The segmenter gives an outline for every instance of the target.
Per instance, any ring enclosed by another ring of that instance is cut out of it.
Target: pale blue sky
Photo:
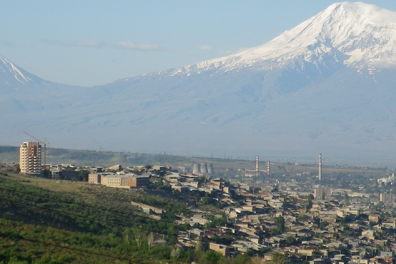
[[[261,45],[316,14],[335,2],[326,0],[253,0],[247,1],[225,0],[168,0],[141,0],[119,0],[115,1],[99,0],[71,0],[65,1],[43,0],[37,1],[21,0],[2,1],[0,12],[0,54],[24,69],[44,79],[65,84],[88,86],[110,83],[119,79],[185,65],[234,53],[241,49]],[[371,0],[365,2],[396,11],[396,0]]]

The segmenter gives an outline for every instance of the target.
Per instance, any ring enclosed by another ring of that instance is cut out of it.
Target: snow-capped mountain
[[[174,70],[171,74],[183,74],[200,73],[204,71],[213,70],[231,71],[249,68],[257,70],[266,70],[283,67],[297,59],[301,59],[307,63],[326,64],[326,57],[331,57],[337,62],[341,62],[349,66],[374,65],[381,67],[386,67],[390,65],[396,65],[396,13],[376,6],[360,2],[354,3],[344,2],[334,4],[310,19],[285,32],[266,44],[229,56],[194,64]]]
[[[6,81],[25,85],[33,82],[34,92],[26,101],[22,92],[0,97],[0,109],[7,127],[0,127],[0,143],[11,142],[19,145],[22,131],[45,136],[54,146],[75,148],[121,150],[137,152],[154,152],[165,151],[172,153],[187,154],[230,153],[234,155],[289,156],[310,155],[315,158],[319,152],[335,157],[346,156],[356,159],[356,155],[366,160],[373,157],[384,160],[383,156],[396,155],[394,131],[396,127],[396,92],[394,88],[396,80],[396,13],[369,4],[344,2],[334,4],[310,19],[283,33],[268,43],[239,53],[178,68],[121,80],[106,85],[88,88],[56,88],[14,66],[9,62],[2,59],[0,79],[6,73]],[[9,87],[3,83],[0,88]]]
[[[19,69],[12,63],[6,59],[0,56],[0,68],[3,73],[1,76],[2,80],[5,84],[10,86],[10,88],[12,87],[10,83],[6,80],[11,78],[13,83],[14,82],[16,81],[22,84],[26,84],[33,81],[31,80],[34,79],[38,79],[38,77],[32,75],[26,72],[25,71],[26,76],[21,72],[24,70]]]
[[[53,95],[58,93],[65,89],[78,88],[72,86],[60,84],[44,80],[26,71],[14,64],[10,61],[4,57],[0,56],[0,91],[3,96],[16,93],[18,97],[21,96],[34,96],[34,94],[39,94],[42,98],[43,94]]]
[[[63,96],[72,93],[76,93],[82,88],[73,86],[60,84],[44,80],[35,75],[32,74],[19,67],[0,55],[0,111],[3,115],[8,114],[26,113],[31,112],[43,111],[62,108],[66,105],[70,105],[70,103],[63,100],[58,100]]]

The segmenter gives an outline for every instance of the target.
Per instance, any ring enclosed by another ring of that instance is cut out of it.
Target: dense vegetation
[[[143,202],[155,206],[167,208],[170,213],[188,213],[181,203],[175,201],[171,202],[165,198],[160,199],[154,196],[124,190],[88,185],[81,183],[63,183],[59,181],[28,177],[0,172],[0,264],[75,263],[188,263],[194,261],[198,263],[249,263],[251,257],[242,255],[232,260],[212,251],[205,251],[202,245],[190,250],[180,248],[175,245],[177,231],[186,230],[186,226],[173,224],[170,219],[154,220],[139,212],[130,205],[129,201]]]
[[[142,234],[141,231],[134,229],[125,229],[122,236],[118,237],[113,234],[105,235],[95,235],[72,232],[46,227],[30,225],[19,222],[2,219],[0,217],[0,264],[43,264],[78,263],[190,263],[194,261],[201,264],[221,264],[225,263],[234,264],[250,263],[251,259],[248,255],[240,255],[236,258],[232,260],[226,258],[220,254],[212,251],[204,251],[199,247],[194,250],[184,250],[175,246],[166,244],[156,245],[151,234],[149,233]]]
[[[151,263],[149,255],[154,251],[162,250],[169,251],[168,246],[153,246],[148,250],[148,244],[143,245],[147,251],[140,250],[137,242],[133,241],[134,237],[128,237],[127,234],[130,230],[126,230],[124,239],[118,238],[112,234],[99,236],[90,234],[75,233],[49,227],[36,226],[8,220],[0,219],[0,248],[0,263],[108,263],[112,261],[119,260],[123,263],[137,262],[140,263]]]
[[[28,185],[29,179],[16,181],[10,177],[0,177],[0,194],[1,198],[0,207],[0,212],[3,216],[13,220],[21,220],[28,223],[39,225],[46,225],[67,230],[81,232],[89,232],[95,234],[108,234],[113,233],[119,236],[126,227],[135,227],[161,233],[165,235],[168,239],[173,241],[178,230],[185,230],[187,227],[177,225],[170,222],[156,221],[133,209],[129,202],[135,198],[141,200],[137,195],[133,196],[125,190],[111,189],[96,185],[97,189],[90,186],[80,188],[86,193],[90,193],[89,197],[94,198],[91,204],[85,202],[87,197],[82,194],[67,192],[55,192],[31,185]],[[174,208],[179,208],[176,202]],[[142,193],[140,196],[145,197]]]

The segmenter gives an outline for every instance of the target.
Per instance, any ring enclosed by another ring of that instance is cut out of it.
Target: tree
[[[286,256],[281,252],[273,252],[271,255],[271,262],[274,264],[284,264],[286,260]]]
[[[286,244],[288,245],[292,245],[296,243],[296,239],[290,236],[289,235],[286,239]]]
[[[195,252],[202,252],[203,248],[202,237],[199,237],[199,238],[195,247]]]
[[[206,205],[211,204],[212,199],[209,197],[205,197],[201,199],[204,205],[205,204]]]
[[[254,188],[253,189],[253,194],[256,194],[260,192],[261,190],[261,188],[256,187]]]
[[[140,229],[136,228],[132,228],[131,231],[135,240],[137,246],[140,250],[141,247],[145,236]]]
[[[279,233],[283,233],[284,232],[286,228],[285,227],[285,221],[283,216],[278,216],[276,219],[276,229]]]
[[[232,263],[235,264],[248,264],[252,262],[252,261],[251,257],[246,254],[239,254],[233,261]]]
[[[348,194],[346,192],[344,195],[344,202],[346,206],[349,206],[350,205],[349,198]]]
[[[301,221],[305,221],[309,219],[309,217],[305,214],[300,214],[297,219]]]
[[[81,181],[87,182],[88,180],[88,176],[90,172],[91,171],[85,170],[79,170],[77,176],[78,174],[78,180]]]
[[[198,263],[207,264],[219,264],[224,262],[225,258],[222,254],[219,253],[211,250],[210,250],[206,252],[205,252],[200,262]]]
[[[322,229],[322,230],[326,228],[329,224],[327,221],[322,221],[320,224],[320,229]]]
[[[170,254],[172,258],[179,258],[181,254],[181,250],[178,246],[177,248],[174,248],[171,252],[171,254]]]
[[[154,233],[152,232],[148,235],[147,240],[148,244],[148,248],[150,249],[154,241]]]
[[[311,194],[309,194],[307,200],[308,204],[307,202],[307,208],[305,209],[311,209],[312,207],[312,203],[313,205],[312,201],[314,200],[314,196]]]
[[[50,179],[51,177],[51,171],[47,169],[43,169],[45,170],[42,170],[42,174],[44,178]]]
[[[259,249],[258,252],[258,256],[262,257],[267,253],[271,251],[271,248],[267,247],[263,247]]]

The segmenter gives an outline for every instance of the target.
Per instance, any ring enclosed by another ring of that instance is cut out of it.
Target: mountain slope
[[[0,105],[0,109],[9,109],[2,118],[12,126],[2,129],[2,134],[9,133],[13,142],[21,142],[17,131],[33,130],[35,134],[45,135],[59,147],[81,148],[152,152],[164,151],[181,154],[232,153],[236,155],[314,155],[320,151],[332,157],[361,155],[369,158],[396,154],[392,147],[396,142],[393,133],[396,125],[395,112],[396,93],[394,88],[396,69],[396,13],[369,4],[344,2],[334,4],[310,19],[265,44],[240,53],[183,67],[121,80],[106,85],[58,93],[41,107],[18,97],[9,98]]]
[[[22,96],[29,98],[36,95],[42,96],[49,95],[53,96],[55,95],[73,92],[80,87],[73,86],[60,84],[44,80],[28,72],[14,64],[12,62],[1,56],[0,57],[0,91],[3,96],[11,97],[15,95],[19,98]]]
[[[328,59],[324,58],[326,54],[338,62],[343,62],[347,64],[372,63],[384,66],[396,64],[396,13],[371,5],[359,2],[355,3],[345,2],[334,4],[310,19],[302,23],[265,44],[234,55],[195,64],[175,70],[171,74],[183,74],[200,73],[204,71],[215,70],[230,71],[248,68],[263,70],[282,67],[295,59],[325,65]]]

